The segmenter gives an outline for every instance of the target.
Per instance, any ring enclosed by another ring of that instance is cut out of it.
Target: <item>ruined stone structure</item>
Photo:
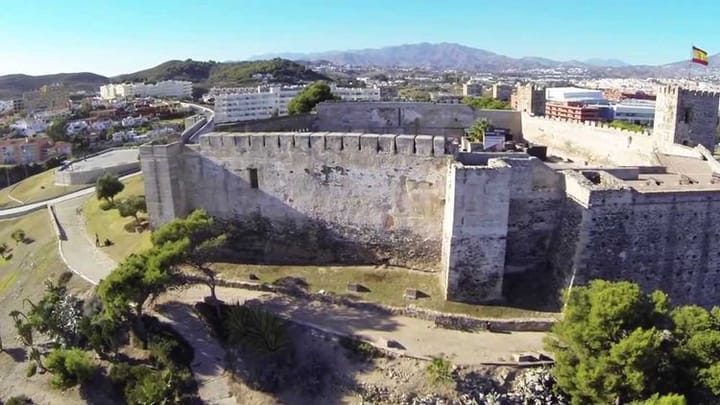
[[[633,280],[648,290],[662,288],[678,303],[718,304],[720,295],[720,187],[715,174],[720,166],[704,146],[712,113],[699,107],[706,99],[715,100],[715,123],[717,119],[717,95],[667,90],[669,94],[680,94],[676,102],[662,101],[667,109],[692,107],[693,119],[672,128],[661,127],[655,135],[629,133],[600,127],[523,116],[522,128],[527,138],[545,138],[557,152],[569,151],[587,160],[551,164],[519,152],[473,153],[459,151],[451,140],[458,106],[428,104],[420,121],[426,129],[443,122],[450,129],[429,135],[339,132],[343,125],[369,120],[367,127],[405,132],[408,113],[399,103],[327,103],[337,116],[314,122],[328,132],[216,133],[202,136],[199,145],[170,144],[141,147],[141,157],[149,213],[154,227],[200,207],[219,217],[236,220],[244,241],[237,253],[253,261],[289,263],[384,263],[438,273],[447,299],[473,303],[501,300],[507,293],[508,280],[519,278],[532,287],[541,280],[556,279],[556,289],[595,278]],[[684,139],[693,147],[674,144]],[[388,108],[386,117],[376,108]]]

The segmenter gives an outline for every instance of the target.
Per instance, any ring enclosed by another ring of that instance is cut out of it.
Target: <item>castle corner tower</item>
[[[658,91],[655,112],[653,135],[657,144],[679,144],[689,146],[702,145],[712,152],[717,144],[718,111],[720,99],[720,93],[682,89],[678,86],[661,86]]]

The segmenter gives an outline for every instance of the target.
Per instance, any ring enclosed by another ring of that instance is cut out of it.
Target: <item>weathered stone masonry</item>
[[[553,207],[559,200],[558,175],[536,159],[523,154],[509,154],[507,158],[489,158],[492,154],[450,154],[452,146],[444,137],[337,133],[263,133],[259,134],[218,134],[202,136],[200,145],[190,147],[178,144],[141,147],[141,153],[149,212],[154,226],[186,214],[192,209],[201,208],[216,216],[237,220],[248,242],[241,247],[246,255],[264,262],[307,263],[385,263],[441,273],[448,299],[471,302],[485,302],[501,298],[507,251],[512,252],[512,271],[525,271],[544,267],[556,211]]]
[[[287,263],[384,263],[437,272],[448,299],[476,303],[502,299],[505,280],[518,274],[532,286],[534,277],[551,277],[558,281],[557,287],[584,283],[595,278],[637,281],[645,290],[664,289],[676,303],[720,304],[720,191],[718,163],[707,153],[677,144],[702,145],[714,150],[714,126],[717,122],[718,95],[667,89],[658,94],[659,113],[653,135],[631,133],[592,126],[523,116],[522,127],[526,139],[546,144],[563,156],[578,157],[577,163],[547,164],[523,153],[462,153],[448,140],[476,117],[452,106],[443,114],[441,105],[328,104],[338,117],[324,121],[325,129],[361,131],[360,122],[381,132],[412,133],[418,128],[435,131],[436,136],[345,133],[219,133],[202,136],[200,145],[188,146],[179,144],[143,146],[140,151],[149,214],[154,227],[202,207],[215,216],[236,220],[244,240],[237,253],[253,261]]]
[[[257,254],[266,259],[315,262],[384,262],[425,270],[438,270],[446,171],[452,156],[445,154],[445,139],[440,137],[344,134],[292,134],[265,133],[249,135],[225,134],[202,137],[201,144],[194,148],[176,145],[142,148],[143,168],[147,174],[160,169],[159,176],[146,175],[147,188],[160,190],[146,193],[153,225],[157,225],[194,208],[203,208],[213,215],[236,219],[241,224],[254,224],[251,233],[265,232],[268,240]],[[178,201],[166,207],[164,201],[156,201],[155,194],[161,197],[177,192]],[[165,166],[175,164],[172,175],[165,174]],[[185,186],[184,191],[174,185],[178,178]],[[164,153],[174,156],[165,158]]]

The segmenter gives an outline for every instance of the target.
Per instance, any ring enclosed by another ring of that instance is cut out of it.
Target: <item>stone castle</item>
[[[245,241],[237,250],[242,257],[267,263],[318,263],[387,264],[438,273],[448,300],[476,303],[497,301],[507,295],[508,280],[522,280],[530,289],[541,280],[554,279],[558,288],[596,278],[633,280],[648,290],[661,288],[678,303],[718,304],[720,287],[720,164],[713,157],[718,119],[718,95],[669,87],[659,90],[655,126],[650,135],[579,123],[550,120],[516,111],[477,111],[467,106],[424,103],[321,103],[315,116],[281,118],[244,127],[245,133],[213,133],[201,136],[199,145],[176,144],[143,146],[140,151],[149,214],[154,227],[201,207],[216,216],[234,220]],[[496,125],[512,128],[515,139],[548,146],[549,153],[566,159],[541,160],[522,152],[472,153],[459,150],[456,138],[480,116],[489,116]],[[311,132],[287,132],[293,127]]]

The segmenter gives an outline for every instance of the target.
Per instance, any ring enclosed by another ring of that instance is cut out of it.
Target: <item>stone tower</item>
[[[657,144],[678,144],[693,146],[700,144],[713,151],[717,142],[718,112],[720,97],[720,93],[682,89],[678,86],[660,86],[657,95],[653,133]]]
[[[513,109],[526,113],[534,115],[545,115],[545,89],[532,84],[527,84],[525,85],[517,85],[515,88],[511,97],[511,102]]]

